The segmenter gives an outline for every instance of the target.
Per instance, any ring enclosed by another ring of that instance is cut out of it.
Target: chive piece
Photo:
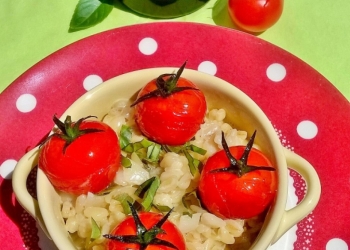
[[[120,147],[123,149],[128,145],[130,144],[132,136],[132,133],[131,128],[125,125],[122,125],[119,138],[120,142]]]
[[[125,214],[131,214],[131,212],[130,208],[128,204],[128,202],[133,203],[134,201],[132,197],[126,193],[121,193],[123,194],[120,194],[112,198],[120,202],[123,208]]]
[[[93,240],[94,240],[100,237],[101,235],[101,230],[94,219],[91,216],[91,225],[92,229],[90,238]]]
[[[124,168],[131,168],[132,164],[130,159],[122,155],[121,159],[121,163]]]
[[[146,192],[143,200],[141,203],[142,206],[144,207],[145,211],[150,211],[150,210],[152,206],[153,200],[157,190],[159,188],[160,182],[159,178],[157,176],[152,182],[149,188]]]

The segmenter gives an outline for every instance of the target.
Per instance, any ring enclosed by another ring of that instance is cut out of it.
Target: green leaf
[[[126,146],[122,150],[128,153],[136,152],[141,149],[150,147],[151,146],[155,144],[155,143],[150,141],[145,138],[140,141],[132,143],[130,143]],[[130,142],[131,136],[130,139],[128,139]]]
[[[201,207],[201,205],[200,201],[197,196],[196,193],[196,191],[191,191],[193,192],[186,193],[182,198],[182,202],[184,206],[188,209],[190,209],[190,205],[195,205],[199,207]]]
[[[120,202],[123,208],[125,214],[131,214],[131,212],[128,202],[130,202],[132,204],[134,201],[132,197],[126,193],[121,193],[123,194],[120,194],[112,198]]]
[[[132,164],[130,159],[122,155],[122,158],[121,163],[124,168],[131,168]]]
[[[158,188],[159,188],[160,182],[159,178],[157,177],[152,177],[140,185],[140,187],[135,191],[135,195],[140,196],[138,197],[143,198],[143,201],[141,203],[145,211],[149,211],[151,209],[154,197]]]
[[[123,149],[124,149],[130,144],[132,136],[132,133],[131,128],[125,125],[122,125],[120,132],[119,139],[120,143],[120,147]]]
[[[160,152],[161,150],[161,145],[157,144],[152,144],[154,145],[149,146],[147,152],[147,157],[151,162],[155,162],[158,161]]]
[[[160,180],[157,176],[152,183],[150,187],[145,194],[145,196],[142,202],[141,203],[142,206],[144,207],[145,211],[150,211],[150,210],[152,206],[153,200],[157,190],[159,188],[160,184]]]
[[[154,181],[156,177],[152,177],[141,184],[134,193],[137,196],[141,198],[145,197],[144,196],[144,195],[151,185],[153,181]]]
[[[201,163],[200,161],[194,158],[185,150],[183,150],[183,152],[188,161],[189,166],[191,174],[193,175],[191,176],[195,176],[198,172],[199,174],[199,167]]]
[[[91,239],[94,240],[100,237],[101,235],[101,231],[95,220],[91,217],[91,224],[92,228],[91,235]]]
[[[190,144],[187,148],[189,149],[187,150],[190,150],[201,155],[205,155],[207,151],[204,149],[194,145]]]
[[[168,212],[172,209],[170,207],[163,205],[156,204],[158,205],[154,204],[152,205],[158,210],[163,213],[164,212]]]
[[[70,22],[69,32],[73,32],[85,29],[93,26],[101,22],[109,15],[113,8],[112,1],[108,1],[90,0],[79,0],[79,1],[74,11],[72,18]]]

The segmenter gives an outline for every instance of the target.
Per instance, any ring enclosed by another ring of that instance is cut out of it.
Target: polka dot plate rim
[[[187,68],[199,70],[216,76],[230,82],[250,96],[265,112],[274,125],[283,145],[301,155],[315,166],[322,182],[322,196],[319,204],[311,215],[298,224],[295,232],[296,238],[290,249],[346,249],[350,244],[350,237],[346,232],[347,227],[345,221],[350,219],[350,214],[347,210],[349,203],[333,193],[347,193],[350,179],[346,170],[350,162],[350,158],[346,151],[347,143],[350,139],[349,133],[344,133],[350,126],[350,104],[334,86],[318,72],[298,58],[276,46],[251,35],[231,29],[203,24],[183,22],[157,22],[153,23],[133,25],[106,31],[78,41],[52,54],[35,65],[16,79],[1,95],[0,104],[2,111],[0,115],[1,140],[7,142],[1,146],[0,160],[1,180],[1,193],[12,192],[10,185],[11,171],[15,164],[28,149],[34,147],[48,132],[52,126],[51,118],[54,113],[59,115],[76,99],[91,88],[108,79],[124,73],[146,68],[159,67],[179,67],[184,61],[188,60]],[[1,199],[0,217],[7,223],[10,233],[18,235],[12,240],[14,245],[23,246],[24,230],[17,229],[24,223],[10,209],[14,206],[19,213],[24,213],[12,198]],[[290,173],[294,181],[295,193],[299,202],[302,198],[305,188],[298,174]],[[337,172],[332,167],[336,166]]]

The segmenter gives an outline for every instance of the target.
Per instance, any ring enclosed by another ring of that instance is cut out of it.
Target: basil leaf
[[[153,204],[154,207],[158,210],[163,213],[164,212],[168,212],[172,209],[170,207],[163,205],[157,205]]]
[[[197,196],[196,191],[191,191],[193,192],[186,193],[182,198],[182,202],[185,207],[185,208],[190,209],[191,204],[192,205],[195,205],[199,207],[201,207],[201,204]]]
[[[121,193],[123,194],[120,194],[115,197],[112,198],[120,202],[123,208],[125,214],[131,214],[131,212],[128,202],[132,203],[134,202],[133,198],[126,193]]]
[[[108,1],[90,0],[79,0],[79,1],[74,11],[72,18],[70,22],[70,26],[68,32],[73,32],[88,28],[93,26],[101,22],[109,15],[113,8],[112,1]]]
[[[191,143],[188,147],[188,150],[190,150],[201,155],[205,155],[207,151],[204,149],[199,147],[192,144]]]
[[[149,146],[147,150],[147,159],[148,159],[152,162],[157,162],[159,160],[159,156],[161,149],[161,145],[157,144],[152,144],[154,145]]]
[[[199,174],[200,161],[194,158],[185,150],[183,150],[183,152],[188,161],[189,166],[191,174],[193,175],[191,176],[195,176],[198,172]]]
[[[132,132],[130,128],[131,127],[125,126],[127,125],[122,125],[120,132],[119,139],[120,143],[120,147],[123,149],[125,149],[130,143],[132,136]]]
[[[144,195],[151,185],[153,181],[154,181],[156,177],[152,177],[141,184],[134,193],[137,196],[141,198],[145,197],[144,196]]]
[[[136,152],[140,150],[140,149],[147,148],[155,144],[155,143],[150,141],[146,139],[142,139],[142,140],[137,142],[131,143],[130,143],[122,149],[124,151],[128,153]],[[130,141],[131,139],[131,135],[130,138],[127,140]],[[123,136],[127,136],[126,134]],[[125,133],[124,131],[123,134]],[[122,132],[121,135],[122,137]],[[123,128],[122,129],[123,131]]]
[[[92,228],[91,235],[91,239],[94,240],[100,237],[101,235],[101,231],[95,220],[91,217],[91,224]]]
[[[125,168],[131,168],[132,164],[130,159],[122,155],[121,158],[122,158],[121,161],[121,165]]]
[[[160,184],[160,179],[157,177],[156,177],[149,188],[146,192],[143,200],[141,203],[142,206],[144,207],[145,211],[150,211],[150,210],[152,206],[153,200],[157,190],[159,188]]]
[[[160,184],[160,181],[158,177],[153,177],[147,180],[139,186],[139,188],[135,191],[135,195],[136,195],[141,198],[143,198],[143,200],[141,203],[145,211],[149,211],[151,209],[154,197],[158,188]]]

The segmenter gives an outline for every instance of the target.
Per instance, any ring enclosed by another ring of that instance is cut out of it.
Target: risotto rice
[[[90,193],[76,197],[65,193],[61,193],[62,203],[61,212],[66,228],[78,249],[83,249],[87,247],[94,250],[104,249],[104,245],[107,240],[101,236],[91,242],[92,218],[101,231],[100,235],[107,234],[127,216],[124,212],[122,203],[114,198],[120,195],[127,194],[135,200],[141,199],[134,194],[139,185],[154,176],[160,177],[160,185],[153,200],[153,204],[175,208],[168,219],[177,226],[184,236],[187,250],[213,250],[236,249],[248,249],[261,227],[263,218],[254,218],[249,220],[233,219],[224,220],[210,213],[195,203],[186,208],[182,201],[184,195],[194,190],[198,184],[199,175],[192,176],[187,159],[183,154],[167,152],[162,155],[158,166],[146,167],[135,152],[131,154],[130,159],[132,166],[128,168],[121,167],[117,174],[113,184],[104,194],[94,194]],[[224,109],[213,109],[208,111],[204,121],[191,144],[206,150],[206,154],[202,155],[191,152],[192,156],[202,162],[222,148],[221,143],[221,132],[223,130],[228,146],[246,145],[247,132],[234,129],[230,124],[225,122],[226,113]],[[119,136],[123,124],[132,129],[131,142],[141,141],[143,138],[133,119],[133,110],[130,106],[130,102],[126,100],[119,100],[111,108],[108,114],[102,120],[112,127]]]

